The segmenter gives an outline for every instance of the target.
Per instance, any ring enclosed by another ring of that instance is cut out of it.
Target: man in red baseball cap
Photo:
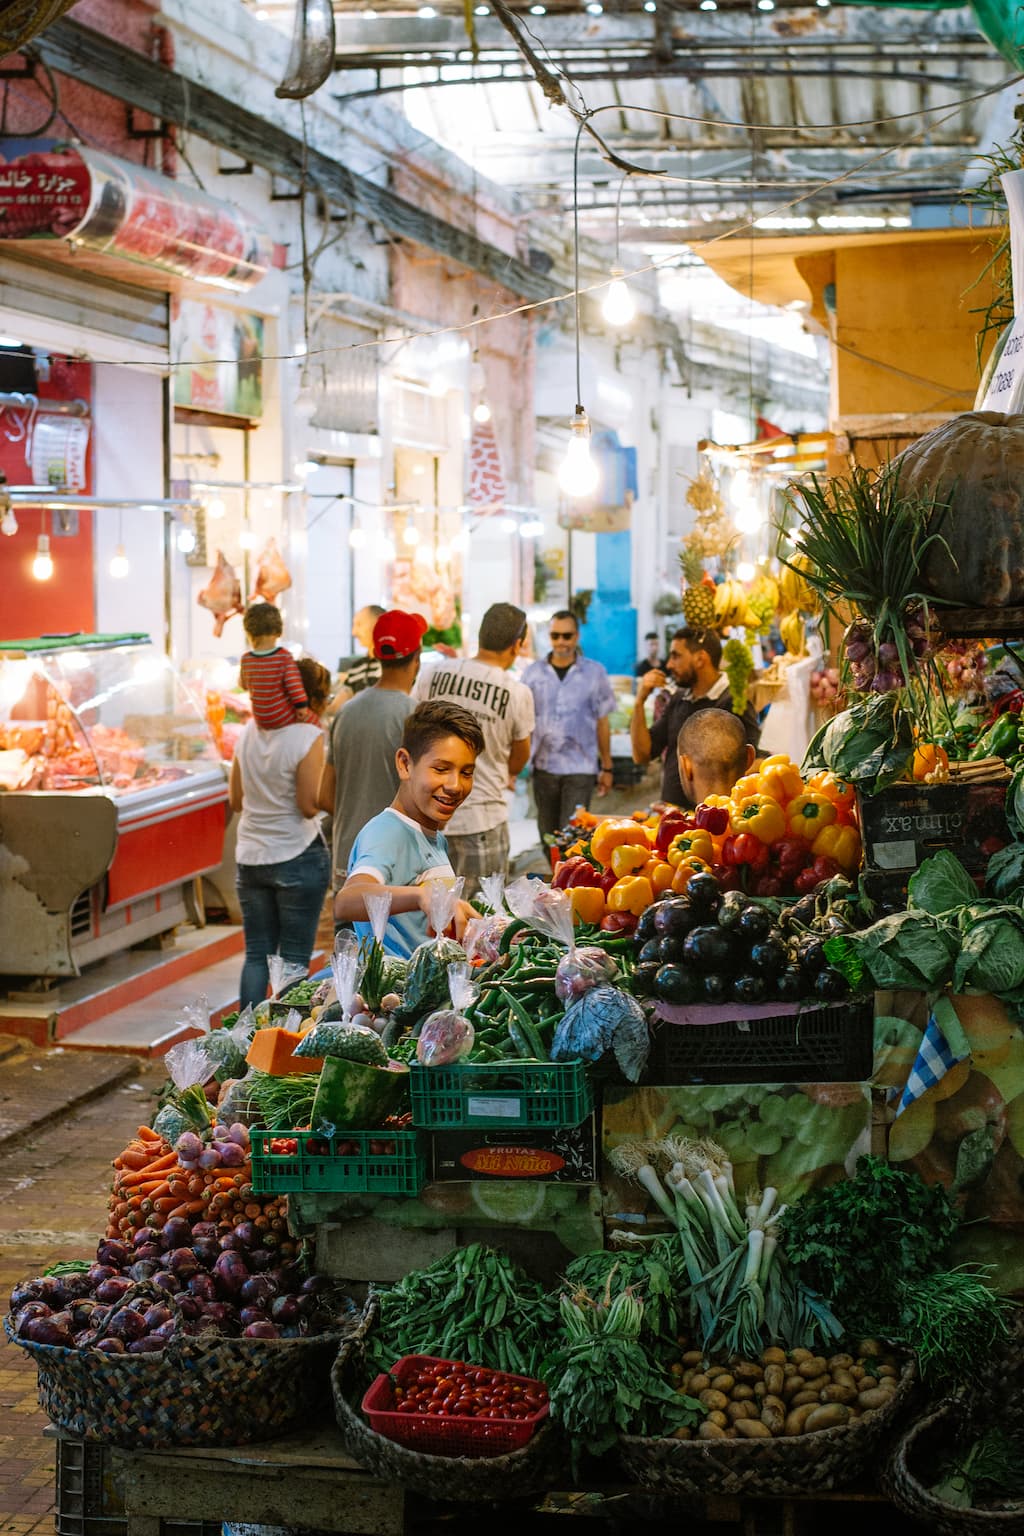
[[[332,726],[318,792],[318,805],[333,815],[333,890],[344,884],[351,847],[362,827],[393,802],[400,781],[394,756],[401,743],[405,719],[414,707],[410,695],[419,670],[422,640],[428,624],[421,615],[395,609],[382,612],[373,626],[373,654],[381,664],[380,680],[351,698],[336,715]]]

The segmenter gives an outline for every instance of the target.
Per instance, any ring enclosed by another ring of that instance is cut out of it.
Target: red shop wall
[[[29,507],[16,509],[18,532],[12,537],[0,537],[0,639],[28,638],[45,633],[92,631],[95,624],[92,511],[77,510],[77,533],[60,537],[60,514]],[[49,379],[39,379],[38,391],[41,402],[50,399],[82,399],[92,404],[92,366],[86,361],[52,358]],[[23,485],[33,482],[22,442],[11,442],[5,433],[10,429],[10,415],[0,412],[0,468],[10,484]],[[50,534],[54,573],[48,581],[37,581],[31,573],[38,535],[45,530]],[[86,492],[93,490],[92,446],[90,442],[86,463]]]

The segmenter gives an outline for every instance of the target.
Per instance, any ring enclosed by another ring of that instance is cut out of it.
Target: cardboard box
[[[473,1131],[438,1131],[433,1134],[433,1179],[438,1182],[521,1179],[537,1182],[594,1183],[598,1177],[596,1115],[592,1114],[577,1127],[549,1130],[515,1129],[489,1129]]]
[[[1005,814],[1006,785],[936,785],[897,783],[871,797],[858,795],[866,869],[907,877],[926,858],[944,848],[954,853],[971,876],[983,878],[991,854],[1011,840]]]

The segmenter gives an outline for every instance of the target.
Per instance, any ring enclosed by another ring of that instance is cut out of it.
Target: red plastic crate
[[[532,1415],[518,1419],[501,1420],[421,1414],[401,1414],[394,1410],[393,1384],[406,1385],[422,1367],[454,1364],[435,1357],[411,1356],[400,1359],[389,1372],[378,1376],[367,1390],[362,1401],[362,1409],[374,1431],[410,1449],[421,1453],[478,1458],[498,1456],[522,1448],[550,1412],[547,1401]],[[501,1372],[493,1372],[496,1381],[546,1393],[546,1388],[536,1380]]]

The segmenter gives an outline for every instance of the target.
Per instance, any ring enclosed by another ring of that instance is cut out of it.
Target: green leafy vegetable
[[[943,1186],[928,1186],[916,1174],[890,1166],[881,1158],[866,1155],[859,1160],[855,1176],[808,1196],[787,1208],[781,1219],[781,1243],[803,1283],[826,1298],[852,1333],[891,1332],[901,1314],[903,1282],[915,1283],[942,1266],[958,1226],[958,1217]]]
[[[923,1380],[929,1385],[937,1381],[963,1381],[972,1378],[985,1364],[995,1347],[1009,1335],[1008,1317],[1012,1303],[995,1293],[986,1282],[984,1268],[965,1265],[919,1277],[908,1276],[898,1287],[899,1311],[891,1331],[914,1351]]]
[[[986,874],[987,888],[993,897],[1003,900],[1024,897],[1024,842],[1014,842],[993,854],[988,863]]]
[[[903,775],[912,756],[914,740],[911,715],[900,705],[897,693],[875,696],[838,714],[819,730],[808,747],[802,769],[804,775],[827,769],[855,785],[868,795],[875,794]]]
[[[1012,1436],[999,1426],[993,1425],[984,1431],[965,1451],[959,1446],[953,1456],[941,1466],[941,1479],[932,1486],[931,1492],[943,1502],[957,1508],[971,1508],[983,1500],[1019,1500],[1024,1490],[1024,1442],[1019,1433]]]
[[[996,906],[986,910],[977,905],[967,910],[966,921],[962,920],[963,938],[953,977],[954,991],[961,992],[967,987],[998,996],[1012,994],[1024,985],[1024,912],[1018,907]]]
[[[851,985],[862,986],[865,971],[877,989],[905,988],[928,991],[942,988],[951,980],[960,945],[957,929],[951,922],[920,911],[891,914],[859,933],[838,936],[826,942],[825,951],[829,961],[841,970]]]
[[[923,862],[911,877],[908,886],[908,910],[922,911],[937,917],[977,901],[978,889],[961,863],[951,851],[943,849]]]
[[[290,1131],[309,1125],[319,1081],[317,1074],[276,1075],[254,1070],[247,1077],[250,1103],[255,1107],[256,1115],[252,1122],[272,1131]]]

